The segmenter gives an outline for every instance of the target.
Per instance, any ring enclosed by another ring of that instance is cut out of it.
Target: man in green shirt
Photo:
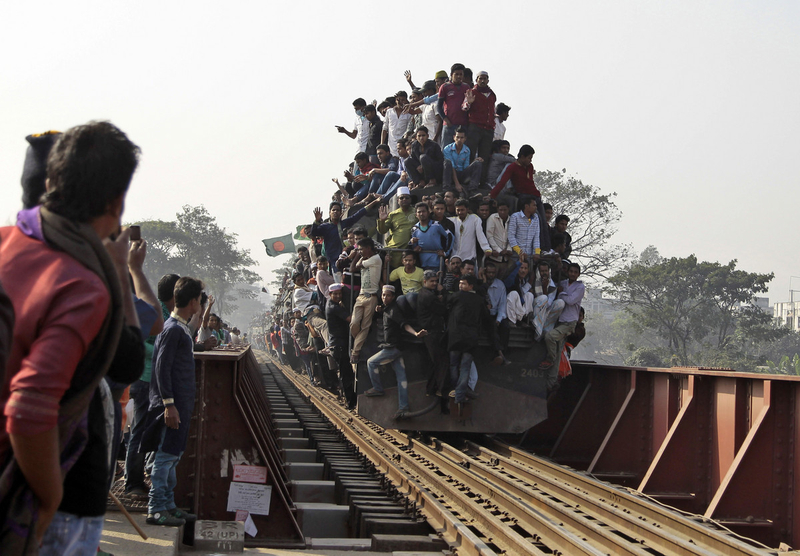
[[[422,288],[424,270],[420,267],[416,266],[416,256],[415,252],[411,250],[407,250],[403,255],[402,261],[404,265],[393,270],[385,281],[387,284],[399,280],[401,285],[403,295],[414,292],[419,292]],[[387,265],[389,257],[387,254]]]
[[[389,214],[387,206],[380,206],[379,211],[379,219],[377,225],[378,232],[382,234],[390,233],[390,235],[385,247],[398,249],[407,247],[411,237],[412,228],[418,221],[411,203],[410,191],[408,187],[399,187],[397,195],[399,203],[399,208]],[[402,263],[402,252],[392,252],[390,270],[400,267]]]

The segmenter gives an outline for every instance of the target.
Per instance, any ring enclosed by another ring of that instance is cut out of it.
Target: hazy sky
[[[487,72],[498,99],[512,107],[506,133],[514,153],[523,142],[535,146],[537,169],[562,169],[607,192],[616,191],[623,217],[617,239],[640,250],[653,243],[665,257],[695,254],[701,259],[725,262],[736,257],[742,270],[775,273],[769,301],[789,300],[790,275],[800,276],[798,161],[800,157],[800,2],[646,1],[595,2],[483,2],[415,3],[278,2],[3,2],[0,13],[0,224],[11,224],[20,205],[20,176],[28,133],[62,129],[94,119],[107,119],[120,126],[144,153],[128,197],[125,220],[172,219],[184,204],[205,204],[222,226],[239,235],[240,246],[250,249],[267,283],[285,258],[268,258],[259,240],[283,234],[312,219],[312,208],[329,202],[333,176],[339,176],[356,151],[355,141],[335,132],[335,125],[353,126],[353,98],[380,99],[406,87],[402,70],[411,69],[417,85],[456,62]],[[800,277],[791,282],[800,291]]]

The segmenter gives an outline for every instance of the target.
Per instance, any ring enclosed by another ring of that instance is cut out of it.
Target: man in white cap
[[[384,285],[382,291],[383,308],[379,307],[375,310],[383,313],[383,340],[379,345],[380,351],[368,359],[367,365],[372,387],[364,393],[369,397],[383,396],[385,394],[379,374],[379,367],[384,364],[391,363],[396,376],[398,395],[398,410],[395,415],[394,419],[403,419],[409,410],[408,393],[408,384],[401,350],[403,329],[419,339],[427,335],[427,330],[416,331],[407,321],[405,316],[395,302],[396,295],[394,286]]]
[[[413,226],[418,222],[415,211],[412,206],[409,187],[402,186],[397,189],[397,196],[400,207],[390,213],[387,206],[383,205],[379,207],[379,219],[377,223],[378,232],[382,234],[390,233],[390,235],[386,243],[386,248],[406,249],[411,238]],[[390,271],[402,265],[402,251],[392,252]]]

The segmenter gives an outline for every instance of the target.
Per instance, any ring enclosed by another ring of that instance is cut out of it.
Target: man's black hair
[[[355,161],[364,160],[368,160],[369,156],[364,152],[359,152],[355,155],[354,159]]]
[[[436,91],[436,89],[435,80],[427,80],[429,81],[425,81],[423,85],[422,90]]]
[[[553,209],[552,205],[549,203],[543,203],[543,209],[544,211],[551,210]]]
[[[176,274],[166,274],[160,278],[157,287],[157,297],[163,304],[173,299],[174,295],[175,285],[181,277]]]
[[[469,208],[469,203],[467,199],[458,199],[455,203],[455,205],[456,207],[461,206],[465,206],[465,207]]]
[[[189,277],[181,277],[175,285],[174,295],[175,299],[175,307],[179,309],[187,307],[192,300],[200,297],[205,286],[202,281]]]
[[[373,250],[374,252],[375,248],[375,244],[373,240],[369,237],[365,237],[358,241],[358,246],[363,247],[367,247]]]
[[[464,68],[464,82],[467,83],[473,83],[473,71],[469,68]]]
[[[437,197],[434,201],[434,206],[437,205],[441,204],[446,206],[446,202],[445,202],[443,197]]]
[[[376,112],[376,108],[375,106],[371,104],[367,104],[364,108],[364,112]]]
[[[424,126],[421,126],[416,129],[416,133],[423,131],[427,134],[429,134],[429,131],[427,127],[423,125]]]
[[[338,201],[334,201],[330,203],[329,208],[329,212],[334,206],[338,206],[341,210],[342,208],[342,203]]]
[[[561,214],[556,217],[555,222],[557,224],[562,221],[570,222],[570,218],[567,215]]]
[[[328,262],[328,258],[325,256],[321,256],[317,257],[317,262],[318,264],[322,262]]]
[[[394,103],[392,103],[385,101],[383,101],[377,105],[377,111],[379,111],[383,108],[388,108],[392,106],[393,106]]]
[[[529,145],[525,144],[520,147],[518,154],[518,158],[522,158],[532,155],[530,154],[535,154],[535,151],[533,147]]]
[[[397,97],[408,98],[408,95],[406,91],[404,90],[400,90],[395,94],[395,98]]]
[[[464,268],[464,266],[469,265],[473,266],[474,268],[476,265],[476,263],[474,259],[466,259],[468,260],[463,260],[461,264],[461,268]]]
[[[580,275],[581,269],[580,264],[573,262],[569,264],[567,268],[568,270],[571,268],[577,268],[577,269]]]
[[[501,149],[504,145],[508,145],[510,148],[510,143],[507,141],[503,139],[497,139],[499,140],[494,140],[492,144],[492,153],[499,153]]]
[[[48,155],[47,174],[50,189],[43,197],[42,205],[53,212],[73,221],[85,223],[103,215],[108,211],[110,204],[125,194],[139,160],[140,150],[119,128],[108,122],[91,121],[87,124],[74,127],[59,136]]]
[[[497,202],[497,207],[504,206],[508,208],[510,208],[508,201],[502,200]]]
[[[467,132],[465,127],[464,126],[460,126],[458,127],[457,127],[454,133],[454,135],[455,135],[459,133],[463,133],[466,135]]]
[[[408,139],[404,138],[401,138],[397,140],[397,145],[405,147],[409,146],[408,145]]]
[[[496,114],[508,113],[510,111],[510,107],[503,103],[498,103],[496,106],[496,111],[495,109]]]
[[[466,69],[464,65],[460,63],[456,63],[451,66],[450,75],[452,76],[453,73],[459,70],[463,70],[462,71]]]
[[[386,152],[390,152],[390,149],[388,145],[384,144],[380,144],[376,147],[376,151],[379,150],[383,150]]]
[[[518,200],[518,206],[522,210],[524,210],[524,207],[532,203],[536,206],[536,200],[534,196],[530,195],[521,195]]]
[[[539,260],[538,265],[537,263],[537,268],[546,267],[550,270],[551,266],[548,261],[544,260]]]
[[[491,209],[492,203],[492,202],[488,200],[481,200],[478,205],[479,207],[484,206],[489,206]]]
[[[558,245],[566,244],[565,243],[566,240],[564,235],[560,233],[554,233],[551,239],[551,246],[554,250]]]
[[[477,284],[478,279],[477,279],[476,275],[472,274],[468,274],[470,275],[462,275],[459,279],[459,281],[465,281],[474,288]]]
[[[352,233],[357,236],[365,236],[365,238],[368,234],[367,230],[364,227],[360,226],[354,226],[352,229]]]
[[[403,252],[403,258],[404,258],[409,255],[414,257],[416,261],[416,255],[415,251],[411,250],[412,249],[408,249]]]
[[[430,208],[426,202],[421,201],[415,204],[415,209],[424,208],[428,210],[430,213]]]
[[[302,251],[308,251],[308,249],[306,246],[300,245],[302,246],[298,246],[297,251],[298,253]]]
[[[360,98],[355,99],[352,104],[355,107],[361,106],[365,106],[367,105],[366,101],[362,98],[358,97]]]
[[[484,268],[492,268],[496,269],[497,268],[495,264],[492,262],[487,262],[484,264]]]

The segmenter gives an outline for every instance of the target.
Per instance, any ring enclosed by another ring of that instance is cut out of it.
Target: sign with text
[[[238,465],[234,465],[233,481],[250,483],[265,484],[267,479],[267,468],[260,466]]]
[[[263,485],[240,482],[232,482],[230,487],[227,505],[227,511],[232,512],[236,512],[240,510],[247,510],[250,514],[263,515],[269,515],[269,510],[271,499],[272,486]]]

